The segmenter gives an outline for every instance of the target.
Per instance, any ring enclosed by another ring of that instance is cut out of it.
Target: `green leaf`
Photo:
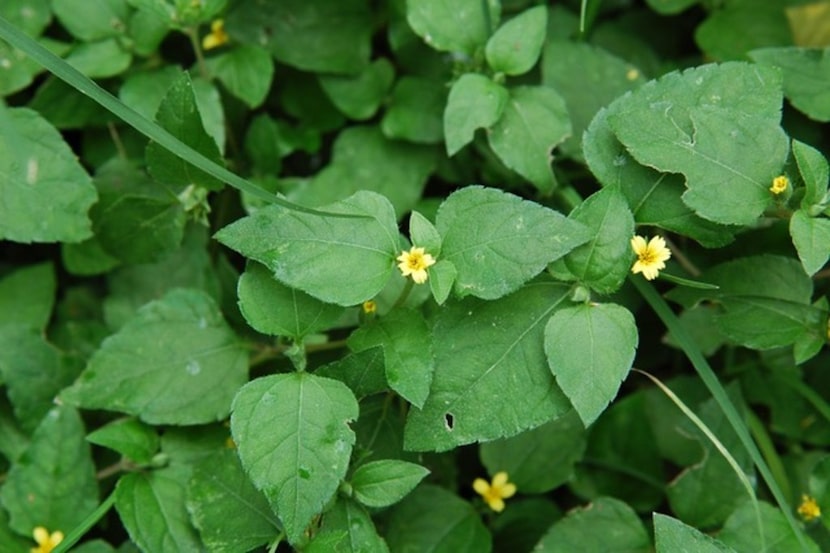
[[[91,227],[87,212],[96,199],[95,190],[88,175],[56,129],[35,112],[24,108],[7,108],[0,104],[0,126],[3,130],[0,140],[0,174],[4,175],[2,187],[3,201],[0,205],[0,238],[20,242],[78,242],[91,236]]]
[[[325,207],[328,212],[363,216],[358,218],[320,217],[283,208],[275,205],[266,207],[220,230],[215,236],[219,241],[245,256],[266,265],[281,282],[304,291],[326,302],[347,306],[358,304],[375,296],[386,284],[392,274],[394,259],[399,249],[397,225],[393,208],[387,199],[372,192],[359,192],[347,199]]]
[[[569,481],[572,477],[575,463],[582,459],[586,444],[586,432],[576,413],[571,412],[548,423],[513,437],[480,444],[480,457],[489,474],[493,475],[501,471],[507,471],[510,479],[521,493],[545,493]]]
[[[134,418],[121,418],[99,428],[87,435],[87,441],[113,450],[138,464],[149,463],[158,451],[160,443],[159,435],[154,428],[141,422]]]
[[[542,346],[544,325],[550,316],[569,297],[569,287],[559,284],[543,281],[527,285],[517,292],[495,301],[467,300],[446,306],[438,313],[433,332],[433,345],[435,353],[435,369],[430,394],[422,409],[410,409],[405,432],[405,447],[410,450],[446,450],[459,445],[511,436],[559,417],[572,408],[556,385],[545,360]]]
[[[399,139],[421,144],[435,144],[443,141],[443,113],[447,97],[446,86],[444,82],[426,78],[405,76],[397,80],[380,126],[385,136],[392,139]]]
[[[136,111],[146,118],[154,119],[164,98],[178,80],[184,78],[182,72],[178,67],[170,66],[165,66],[144,71],[138,71],[127,76],[119,90],[119,97],[122,102]]]
[[[283,524],[290,541],[294,544],[302,537],[306,527],[332,497],[346,472],[355,436],[347,424],[358,417],[358,405],[351,391],[340,382],[304,373],[294,373],[268,376],[254,380],[242,388],[234,401],[231,427],[242,463],[255,486],[264,492]]]
[[[446,301],[455,283],[457,276],[457,270],[455,266],[452,262],[445,260],[439,260],[436,264],[428,269],[430,290],[436,302],[441,306]]]
[[[411,242],[415,246],[424,247],[426,251],[436,257],[439,257],[441,253],[441,244],[442,240],[440,234],[431,221],[418,212],[414,210],[410,215],[409,226]]]
[[[129,8],[125,0],[52,0],[52,8],[56,16],[65,29],[81,41],[90,42],[123,34],[126,28]]]
[[[132,472],[124,475],[119,479],[115,489],[116,497],[115,506],[120,518],[132,541],[143,551],[202,551],[204,548],[195,529],[191,524],[185,503],[185,492],[190,473],[189,466],[175,464],[159,470],[144,472]]]
[[[796,210],[790,218],[789,231],[804,269],[808,275],[812,276],[822,268],[830,257],[830,219],[822,217],[812,218],[802,210]]]
[[[531,552],[540,539],[555,521],[562,517],[562,513],[555,503],[544,496],[528,496],[530,497],[511,498],[507,509],[494,518],[492,524],[495,551],[520,551]]]
[[[633,253],[630,247],[630,239],[634,234],[634,219],[623,194],[614,189],[604,189],[591,195],[571,212],[569,219],[582,223],[595,233],[592,239],[568,253],[564,259],[569,271],[582,283],[601,294],[609,294],[619,290],[629,272],[633,258]]]
[[[545,330],[545,352],[552,371],[560,388],[567,395],[586,427],[593,423],[616,395],[620,385],[627,375],[633,363],[638,341],[637,328],[633,316],[626,308],[613,304],[587,304],[558,310],[548,321]]]
[[[271,87],[274,70],[273,61],[267,51],[260,47],[249,45],[239,45],[220,55],[208,58],[205,63],[208,71],[220,81],[228,90],[232,94],[244,102],[250,108],[255,108],[263,103]]]
[[[772,178],[779,174],[788,154],[787,137],[779,123],[781,99],[780,76],[775,70],[744,63],[701,66],[681,73],[672,73],[649,83],[619,101],[620,105],[608,116],[608,122],[618,138],[638,162],[664,172],[683,173],[687,180],[683,201],[703,218],[725,224],[752,224],[773,200],[769,188]],[[730,186],[723,186],[724,179],[728,179]]]
[[[94,510],[98,503],[98,487],[89,446],[84,439],[85,430],[80,416],[74,408],[61,406],[51,410],[34,431],[31,443],[20,459],[13,464],[0,491],[0,498],[10,517],[10,527],[21,535],[30,535],[35,526],[43,526],[52,531],[58,530],[67,532],[79,524]]]
[[[338,498],[333,507],[324,513],[321,527],[310,544],[302,550],[306,553],[388,553],[389,549],[382,537],[378,533],[371,517],[367,511],[356,502],[346,498]]]
[[[120,42],[115,37],[103,40],[81,44],[73,48],[66,58],[67,62],[80,72],[90,78],[104,78],[117,76],[128,69],[132,61],[132,55],[122,47]]]
[[[715,60],[746,59],[749,51],[755,48],[766,46],[784,46],[792,43],[792,30],[784,9],[783,3],[775,2],[758,3],[751,0],[733,1],[711,11],[709,17],[696,28],[694,35],[695,41],[708,58]]]
[[[445,489],[432,485],[421,485],[403,501],[392,509],[386,532],[386,538],[392,552],[417,551],[444,551],[456,553],[489,553],[492,548],[492,538],[477,513],[470,504]]]
[[[196,100],[193,83],[187,73],[183,73],[170,88],[162,101],[155,118],[158,124],[179,139],[217,164],[223,163],[217,144],[211,136],[207,134]],[[146,154],[148,170],[155,180],[167,185],[183,187],[192,184],[212,190],[220,190],[224,184],[214,177],[195,167],[182,158],[171,152],[156,142],[152,142],[148,145]]]
[[[792,143],[792,151],[806,189],[805,194],[801,202],[801,207],[806,210],[815,207],[824,207],[830,200],[828,196],[828,179],[830,179],[830,168],[826,159],[822,153],[806,144],[794,139]]]
[[[51,19],[52,11],[50,0],[6,0],[0,8],[0,16],[6,19],[15,26],[31,36],[39,36],[48,25]]]
[[[814,120],[822,122],[830,121],[830,100],[828,68],[830,68],[830,48],[823,49],[791,47],[781,47],[777,48],[763,48],[751,51],[748,56],[761,65],[779,67],[783,74],[784,94],[794,107]]]
[[[554,524],[533,550],[539,553],[563,553],[577,551],[584,553],[647,553],[650,549],[651,543],[647,532],[634,510],[622,501],[608,497],[601,497],[584,508],[572,511],[565,518]]]
[[[308,185],[293,192],[290,197],[299,203],[316,207],[342,200],[359,191],[366,190],[384,195],[400,216],[414,207],[421,196],[428,177],[434,166],[434,152],[429,148],[386,139],[377,127],[363,126],[350,128],[340,132],[335,143],[332,162],[316,175]]]
[[[384,353],[386,379],[390,387],[415,406],[421,408],[429,394],[434,366],[431,335],[426,323],[420,313],[404,309],[397,309],[384,316],[377,318],[369,324],[356,329],[349,338],[347,343],[352,350],[358,352],[378,346],[382,346]]]
[[[338,320],[344,312],[343,308],[322,302],[300,291],[288,287],[275,280],[271,272],[262,265],[251,261],[239,279],[238,292],[240,309],[247,322],[256,330],[265,334],[290,337],[296,341],[301,341],[303,337],[318,331],[330,329]]]
[[[351,482],[355,499],[365,506],[377,508],[390,506],[398,502],[411,492],[430,471],[422,466],[404,461],[396,460],[381,460],[364,464],[357,469],[351,478]]]
[[[0,327],[11,323],[28,326],[34,329],[44,330],[50,320],[54,304],[57,284],[54,267],[51,263],[42,263],[35,265],[23,266],[4,276],[0,282]]]
[[[302,0],[284,0],[275,5],[243,2],[236,5],[227,15],[226,28],[232,38],[266,47],[278,61],[306,71],[354,74],[363,70],[369,61],[372,35],[374,31],[373,18],[366,0],[318,0],[313,3]]]
[[[87,408],[113,410],[135,415],[149,424],[201,424],[223,419],[229,414],[231,401],[239,387],[246,381],[248,365],[246,352],[224,320],[213,300],[203,292],[190,289],[177,289],[146,305],[115,334],[105,340],[75,384],[61,395],[64,401]]]
[[[394,80],[395,68],[387,58],[379,58],[366,67],[359,75],[317,75],[320,85],[334,105],[344,114],[353,120],[364,120],[372,118],[382,104]]]
[[[443,238],[441,259],[450,260],[458,271],[454,290],[461,296],[471,295],[486,299],[496,299],[514,291],[541,271],[549,263],[563,256],[577,246],[587,241],[590,235],[582,224],[567,219],[559,213],[500,190],[471,185],[453,193],[441,204],[436,217],[436,227]]]
[[[12,531],[9,526],[8,515],[5,510],[0,509],[0,541],[7,549],[7,553],[31,553],[32,546],[32,541],[28,538],[24,538]]]
[[[386,379],[383,348],[379,346],[348,355],[339,360],[316,369],[314,375],[335,379],[345,383],[353,392],[358,400],[370,395],[389,389]]]
[[[262,493],[256,490],[244,472],[238,457],[233,450],[225,449],[194,464],[192,476],[187,485],[186,504],[194,525],[198,528],[205,547],[210,551],[247,551],[275,540],[281,530],[279,522]]]
[[[532,183],[543,193],[551,192],[556,186],[551,166],[552,158],[551,149],[571,135],[572,129],[564,99],[554,90],[550,88],[529,86],[522,86],[510,89],[510,98],[505,107],[501,117],[488,134],[489,144],[501,161],[508,167]]]
[[[462,148],[473,140],[475,131],[482,128],[489,129],[500,119],[510,96],[508,90],[487,77],[476,73],[466,73],[452,84],[444,112],[443,124],[447,155],[453,156]]]
[[[8,399],[4,398],[0,402],[0,439],[0,453],[9,461],[17,461],[30,443],[30,436],[19,426],[18,422],[12,413],[12,408]],[[0,509],[0,513],[5,512]]]
[[[698,0],[645,0],[651,9],[663,15],[671,15],[679,13],[692,6],[700,2]]]
[[[526,73],[534,66],[540,55],[545,38],[547,27],[547,6],[537,6],[521,13],[502,25],[489,39],[486,45],[485,54],[488,64],[493,71],[499,72],[509,75],[520,75]]]
[[[674,553],[680,551],[693,551],[697,553],[736,553],[734,550],[721,542],[674,518],[654,512],[653,517],[655,532],[655,539],[656,553]],[[750,528],[754,521],[749,521],[746,529]]]
[[[51,76],[40,86],[27,107],[38,112],[58,129],[77,129],[88,127],[105,125],[115,120],[107,111],[83,94],[57,78]]]
[[[483,47],[499,21],[501,9],[500,3],[493,0],[457,0],[452,3],[447,3],[440,0],[407,0],[406,5],[407,20],[412,29],[431,47],[440,51],[464,53],[473,58],[478,50]]]
[[[751,502],[745,502],[742,506],[735,510],[727,520],[718,536],[719,540],[739,553],[788,553],[794,551],[802,551],[806,553],[816,553],[820,551],[814,542],[810,541],[804,544],[795,535],[780,510],[765,502],[759,502],[761,527],[763,532],[763,536],[759,535],[757,528],[759,523],[755,509]]]

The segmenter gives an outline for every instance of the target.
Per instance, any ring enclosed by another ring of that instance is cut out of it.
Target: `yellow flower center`
[[[375,313],[377,309],[377,303],[373,300],[366,300],[362,305],[363,312],[366,314],[371,314]]]
[[[652,237],[647,243],[645,238],[641,236],[634,236],[631,240],[631,245],[634,252],[637,257],[637,260],[632,267],[632,274],[642,273],[647,280],[654,280],[658,275],[660,270],[665,269],[665,263],[671,256],[671,252],[663,238],[659,236]]]
[[[774,194],[778,195],[786,191],[789,186],[790,182],[788,178],[783,175],[781,175],[774,178],[771,186],[769,190]]]
[[[505,509],[505,504],[504,499],[511,497],[517,492],[516,485],[508,482],[508,474],[502,470],[494,475],[491,484],[484,479],[478,478],[473,482],[473,488],[484,500],[493,511],[500,512]]]
[[[816,500],[808,495],[804,494],[797,510],[798,513],[804,521],[808,522],[818,518],[821,516],[821,510]]]
[[[425,283],[428,277],[427,269],[436,263],[435,257],[425,252],[424,247],[412,247],[408,252],[404,251],[397,257],[398,267],[404,277],[411,276],[415,283],[420,284]]]

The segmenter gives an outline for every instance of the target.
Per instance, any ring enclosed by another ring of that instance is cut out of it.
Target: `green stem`
[[[781,489],[785,497],[792,498],[792,490],[782,461],[775,448],[770,436],[762,422],[752,410],[747,410],[747,420],[750,431],[762,454],[767,462],[774,477]]]
[[[115,501],[115,490],[88,516],[65,537],[52,551],[52,553],[65,553],[83,537],[109,510],[113,505]]]
[[[199,40],[197,28],[192,27],[185,30],[185,34],[189,37],[196,58],[199,71],[202,77],[209,81],[211,77],[204,59],[204,55]]]
[[[269,548],[268,552],[271,553],[275,553],[277,548],[282,541],[285,535],[284,532],[281,532]]]
[[[409,296],[412,290],[415,282],[407,277],[406,283],[399,296],[395,303],[393,305],[393,309],[400,307],[405,303]]]

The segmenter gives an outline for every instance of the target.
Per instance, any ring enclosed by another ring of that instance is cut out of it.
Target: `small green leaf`
[[[294,373],[268,376],[254,380],[242,388],[234,401],[231,428],[244,467],[256,487],[263,491],[282,522],[290,541],[295,544],[303,535],[306,527],[332,497],[346,472],[355,436],[347,424],[358,417],[358,405],[351,391],[340,382],[304,373]]]
[[[134,418],[119,419],[99,428],[87,435],[86,439],[91,443],[111,449],[139,464],[149,463],[158,450],[160,443],[159,435],[154,428],[141,422]]]
[[[28,326],[34,329],[44,330],[51,317],[54,304],[57,284],[54,267],[51,263],[42,263],[35,265],[23,266],[4,276],[0,282],[0,326],[11,323]]]
[[[0,16],[6,19],[15,26],[31,36],[39,36],[48,25],[50,21],[52,13],[52,9],[50,0],[5,0],[0,8]]]
[[[806,144],[794,139],[792,143],[792,151],[804,183],[806,191],[801,203],[803,209],[808,210],[813,207],[824,207],[830,200],[828,196],[828,179],[830,179],[830,168],[826,159],[822,153]]]
[[[663,15],[673,15],[679,13],[692,6],[700,2],[698,0],[645,0],[651,9]]]
[[[394,257],[398,255],[399,245],[397,225],[393,208],[387,199],[372,192],[359,192],[347,199],[324,207],[325,211],[362,216],[347,218],[331,217],[325,218],[272,205],[259,210],[219,231],[215,236],[219,241],[247,257],[260,262],[273,271],[276,278],[289,286],[300,289],[323,301],[346,306],[355,305],[372,298],[384,287],[392,274]]]
[[[457,270],[455,291],[461,296],[471,295],[486,299],[496,299],[516,290],[523,284],[543,270],[546,265],[588,240],[590,234],[582,224],[567,219],[559,213],[500,190],[471,186],[452,193],[441,205],[436,216],[436,227],[443,238],[442,259],[451,261]]]
[[[422,466],[404,461],[396,460],[382,460],[367,463],[359,467],[352,476],[351,481],[355,499],[365,506],[376,508],[389,506],[398,502],[411,492],[430,471]]]
[[[105,78],[117,76],[128,69],[132,61],[132,55],[122,47],[120,42],[115,37],[94,42],[83,43],[72,49],[66,58],[67,62],[83,74],[91,78]]]
[[[444,304],[453,288],[457,277],[457,270],[454,264],[450,261],[441,259],[437,263],[428,269],[430,290],[436,302],[440,305]]]
[[[410,234],[410,238],[414,246],[424,247],[426,252],[437,258],[441,255],[441,237],[438,231],[432,223],[417,211],[413,211],[410,216],[409,226]]]
[[[806,553],[819,553],[820,549],[811,539],[804,544],[794,533],[780,510],[765,502],[759,502],[760,514],[760,522],[752,502],[747,501],[732,513],[725,523],[718,535],[719,540],[737,552],[780,553],[785,553],[793,551],[802,551]],[[759,535],[759,524],[764,535]],[[805,549],[802,544],[806,545]]]
[[[336,502],[333,507],[324,513],[321,527],[310,544],[302,550],[306,553],[388,553],[389,549],[384,540],[378,533],[370,515],[361,505],[347,498],[340,497]]]
[[[436,50],[450,52],[463,52],[472,58],[483,47],[499,21],[501,9],[500,3],[493,0],[457,0],[450,4],[439,0],[408,0],[406,4],[407,21],[413,30],[430,46]]]
[[[830,219],[822,217],[811,217],[802,210],[796,210],[790,218],[789,230],[800,260],[807,274],[811,276],[820,270],[827,262],[830,257]]]
[[[233,450],[225,449],[202,459],[193,466],[193,473],[187,485],[187,508],[206,548],[210,551],[247,551],[275,540],[282,530],[279,522],[262,493],[255,488],[244,472],[237,455]]]
[[[10,469],[0,493],[3,505],[10,516],[10,527],[21,535],[30,535],[35,526],[43,526],[52,531],[58,530],[68,532],[83,521],[98,505],[98,487],[89,446],[84,439],[85,430],[80,416],[74,408],[61,406],[51,410],[35,430],[29,447]]]
[[[830,121],[830,71],[830,48],[819,49],[815,48],[781,47],[777,48],[763,48],[751,51],[748,56],[760,64],[780,68],[783,73],[784,93],[794,107],[814,120],[822,122]]]
[[[228,90],[232,94],[244,102],[248,107],[253,108],[261,105],[271,87],[274,70],[273,61],[269,53],[260,47],[249,45],[239,45],[220,55],[208,58],[205,63],[210,73],[218,79]]]
[[[300,291],[288,287],[277,281],[263,265],[251,261],[240,277],[238,287],[239,307],[247,322],[256,330],[265,334],[289,337],[297,341],[308,335],[321,330],[326,330],[335,324],[344,312],[343,308],[322,302]]]
[[[736,1],[726,3],[711,11],[705,21],[698,25],[694,34],[695,41],[705,55],[710,59],[721,61],[747,58],[748,52],[754,48],[769,46],[784,46],[792,43],[793,32],[782,4],[771,2],[758,3],[750,1]]]
[[[510,97],[499,120],[492,128],[488,136],[490,146],[504,164],[532,183],[542,192],[549,192],[556,187],[551,166],[552,158],[552,149],[571,135],[572,129],[564,99],[552,88],[529,86],[520,86],[510,90]]]
[[[384,100],[394,80],[395,68],[387,58],[379,58],[366,67],[359,75],[317,75],[320,85],[334,105],[344,114],[353,120],[364,120],[372,118]]]
[[[56,16],[63,26],[74,36],[80,40],[87,42],[103,39],[123,34],[126,29],[129,7],[125,0],[53,0],[52,8]]]
[[[232,398],[246,379],[248,366],[246,352],[224,320],[213,300],[203,292],[190,289],[178,289],[170,292],[161,299],[147,304],[118,332],[105,340],[75,384],[61,395],[64,401],[88,408],[113,410],[135,415],[150,424],[201,424],[227,418]]]
[[[32,542],[30,538],[25,538],[11,530],[9,526],[8,515],[5,510],[0,509],[0,541],[7,549],[7,553],[31,553],[32,546]]]
[[[535,64],[539,57],[545,38],[547,27],[547,14],[548,8],[544,6],[537,6],[521,13],[502,25],[488,40],[485,51],[487,62],[492,70],[509,75],[520,75],[529,71]]]
[[[508,90],[487,77],[476,73],[466,73],[452,84],[444,112],[443,124],[447,155],[454,156],[459,150],[472,141],[476,130],[491,128],[501,117],[510,96]]]
[[[434,365],[431,335],[427,325],[420,313],[404,309],[397,309],[384,316],[377,318],[369,324],[361,327],[352,333],[347,342],[351,349],[358,352],[378,346],[383,347],[387,382],[390,387],[415,406],[421,408],[429,393]]]
[[[378,346],[352,354],[346,356],[339,360],[316,369],[314,375],[335,379],[346,384],[360,401],[365,397],[389,389],[386,379],[383,348]]]
[[[381,128],[385,136],[392,139],[399,139],[421,144],[435,144],[443,141],[443,113],[447,98],[446,83],[437,80],[419,77],[404,76],[397,81],[381,124]]]
[[[654,512],[653,517],[655,531],[656,553],[675,553],[679,551],[693,551],[697,553],[737,553],[733,549],[727,546],[720,541],[693,528],[674,518]],[[748,531],[754,521],[748,521],[749,523],[744,530]]]
[[[637,328],[633,316],[626,308],[613,304],[588,304],[558,310],[547,323],[545,330],[545,350],[549,364],[560,388],[567,395],[586,427],[595,421],[615,396],[632,365],[638,342]]]

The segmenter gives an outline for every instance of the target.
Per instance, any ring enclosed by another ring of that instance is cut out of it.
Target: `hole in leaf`
[[[449,412],[444,414],[446,428],[450,431],[452,431],[454,427],[454,416],[450,413]]]

